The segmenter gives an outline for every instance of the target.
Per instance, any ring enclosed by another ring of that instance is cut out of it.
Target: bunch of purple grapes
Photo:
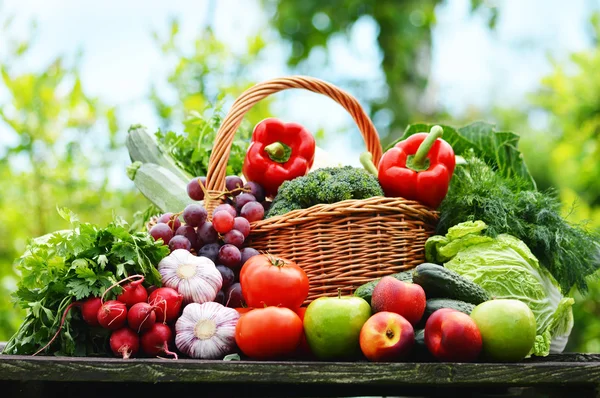
[[[207,221],[208,215],[207,211],[201,204],[191,203],[182,211],[183,225],[177,214],[167,213],[161,215],[149,233],[156,240],[161,239],[172,250],[183,249],[212,260],[223,277],[223,285],[216,297],[215,301],[232,308],[244,306],[239,279],[239,272],[242,266],[250,257],[260,253],[253,248],[243,246],[249,235],[251,222],[262,220],[271,202],[265,199],[264,188],[255,182],[244,183],[239,176],[226,176],[227,196],[224,203],[219,205],[213,210],[212,221]],[[199,186],[206,183],[205,177],[196,177],[188,183],[187,190],[189,197],[193,200],[199,201],[204,199],[204,190]]]

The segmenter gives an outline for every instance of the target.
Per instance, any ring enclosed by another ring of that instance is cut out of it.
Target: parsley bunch
[[[70,303],[92,296],[100,296],[109,286],[130,275],[139,274],[144,276],[146,284],[160,286],[160,275],[156,268],[157,263],[168,254],[169,249],[160,242],[156,242],[147,232],[131,232],[127,223],[118,217],[104,229],[89,223],[81,223],[73,213],[67,210],[59,210],[60,215],[71,224],[72,230],[58,231],[30,241],[24,255],[17,260],[16,267],[22,277],[13,296],[17,304],[28,311],[25,320],[3,350],[3,354],[24,355],[31,354],[48,343],[59,327],[64,310]],[[60,335],[45,352],[49,354],[75,356],[101,355],[106,353],[106,342],[109,331],[91,329],[82,319],[78,310],[70,310]],[[120,293],[121,288],[112,289],[108,296]]]

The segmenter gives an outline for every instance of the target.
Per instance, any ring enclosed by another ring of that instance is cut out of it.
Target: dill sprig
[[[561,214],[562,205],[555,190],[541,191],[531,189],[528,181],[515,177],[508,179],[502,176],[483,161],[471,155],[466,157],[467,163],[456,168],[448,194],[438,210],[442,213],[435,233],[445,235],[449,228],[463,221],[482,220],[488,225],[486,232],[489,236],[495,236],[501,233],[508,233],[522,240],[530,249],[544,267],[552,274],[559,284],[564,294],[568,294],[574,285],[583,293],[587,292],[586,277],[592,274],[600,268],[600,233],[586,229],[585,224],[574,224],[567,221]]]

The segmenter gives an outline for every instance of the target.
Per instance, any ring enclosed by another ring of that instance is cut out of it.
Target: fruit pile
[[[527,305],[518,300],[502,299],[491,300],[479,286],[436,264],[423,263],[414,270],[384,277],[365,285],[352,296],[322,297],[313,301],[306,307],[300,307],[308,289],[306,274],[297,264],[284,259],[258,255],[242,267],[242,290],[244,298],[255,307],[243,310],[236,328],[236,343],[242,354],[251,359],[314,359],[330,361],[367,360],[377,362],[412,360],[434,360],[454,362],[471,362],[479,360],[502,361],[520,361],[529,354],[535,341],[536,329],[535,317]]]

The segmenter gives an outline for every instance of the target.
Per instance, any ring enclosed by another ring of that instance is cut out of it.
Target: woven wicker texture
[[[307,303],[320,296],[336,296],[339,288],[345,294],[351,294],[360,285],[376,278],[412,268],[424,261],[424,243],[433,233],[438,217],[436,212],[418,202],[397,198],[375,197],[363,200],[351,200],[330,204],[322,204],[253,223],[247,246],[295,261],[303,268],[309,277],[310,287]],[[309,77],[295,76],[271,80],[258,84],[245,91],[234,103],[219,129],[208,166],[205,206],[210,214],[222,200],[218,198],[225,188],[226,168],[234,136],[244,116],[253,105],[269,95],[286,89],[301,88],[328,96],[343,106],[353,118],[362,134],[368,151],[372,154],[374,164],[378,163],[382,155],[382,149],[375,127],[356,99],[346,92],[324,81]]]

